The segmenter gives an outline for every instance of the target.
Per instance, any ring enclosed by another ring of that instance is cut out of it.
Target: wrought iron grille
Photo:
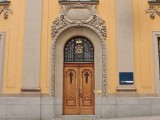
[[[160,0],[148,0],[149,3],[159,3],[160,1]]]
[[[91,1],[100,1],[98,0],[60,0],[63,1],[78,1],[82,2]]]
[[[69,40],[64,49],[64,62],[94,62],[94,50],[93,46],[91,42],[85,38],[81,37],[78,37],[74,38],[70,40]]]

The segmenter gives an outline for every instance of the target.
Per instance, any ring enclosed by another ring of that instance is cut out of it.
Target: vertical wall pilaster
[[[3,63],[4,59],[4,54],[5,40],[5,33],[0,33],[0,95],[2,93],[2,89],[3,79],[3,72],[4,74],[3,70],[4,62]]]
[[[23,77],[23,81],[22,90],[38,90],[40,87],[39,83],[40,79],[39,77],[40,75],[40,49],[41,31],[41,26],[42,8],[42,0],[26,0],[26,14],[25,31],[24,49],[24,62]]]
[[[118,55],[118,72],[121,73],[126,73],[131,72],[129,73],[134,73],[134,57],[133,40],[133,32],[132,15],[132,0],[116,0],[116,12],[117,30],[117,37]]]

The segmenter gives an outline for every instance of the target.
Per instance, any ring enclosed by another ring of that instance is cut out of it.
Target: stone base
[[[160,115],[160,98],[158,97],[111,97],[109,98],[104,98],[103,101],[102,110],[103,108],[102,114],[102,118],[108,118],[121,117],[125,117],[142,116],[149,116]]]
[[[66,119],[70,118],[69,116],[57,115],[56,114],[57,106],[61,106],[58,103],[56,106],[54,98],[49,96],[42,96],[40,97],[0,97],[0,120],[49,120],[53,120],[53,118],[62,119]],[[160,97],[104,97],[98,102],[97,100],[96,105],[96,116],[91,116],[91,120],[93,117],[98,118],[103,118],[105,119],[110,118],[123,117],[144,116],[151,116],[160,115]],[[88,115],[87,118],[89,117]]]
[[[50,120],[55,116],[54,113],[53,102],[53,97],[0,97],[0,120],[8,120],[12,119],[13,120]]]

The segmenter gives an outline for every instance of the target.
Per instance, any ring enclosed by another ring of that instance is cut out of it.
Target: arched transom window
[[[77,37],[75,38],[74,38],[68,41],[64,49],[64,62],[94,62],[94,50],[93,46],[90,41],[85,38],[81,37]]]

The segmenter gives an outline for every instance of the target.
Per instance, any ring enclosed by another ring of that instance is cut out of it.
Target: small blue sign
[[[134,81],[133,72],[119,72],[119,79],[120,85],[130,85],[134,84]]]

